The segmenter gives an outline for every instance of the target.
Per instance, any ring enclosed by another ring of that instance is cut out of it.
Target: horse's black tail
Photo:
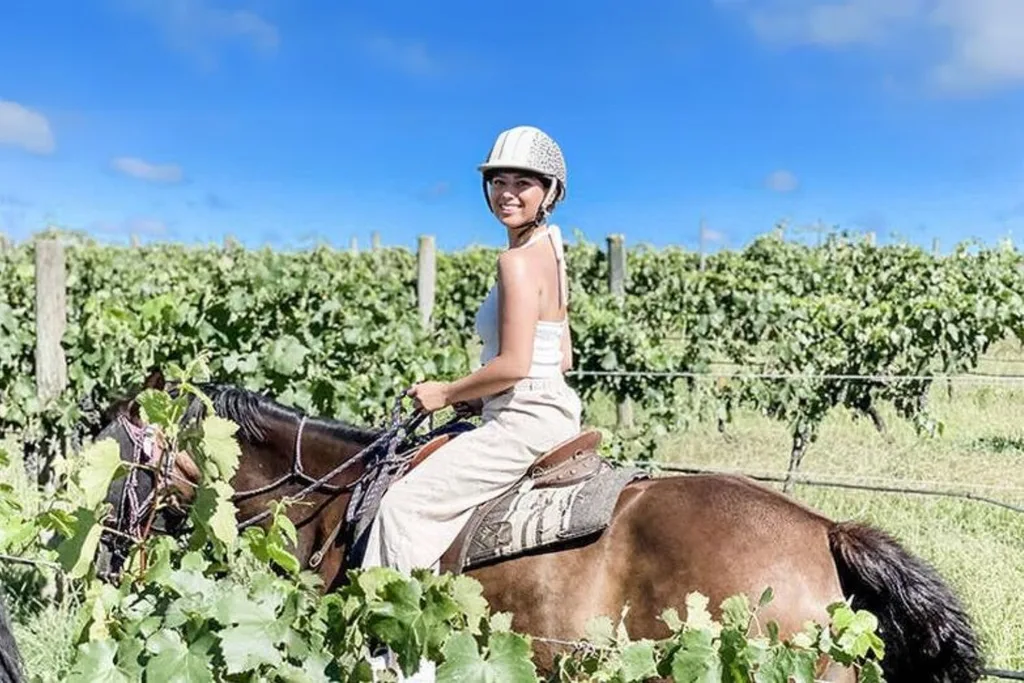
[[[839,571],[841,585],[845,595],[852,598],[853,608],[870,610],[879,620],[879,635],[885,643],[885,656],[881,662],[885,678],[890,683],[973,683],[981,678],[983,665],[977,637],[964,609],[957,598],[933,568],[901,547],[896,540],[879,530],[858,523],[838,523],[829,531],[830,547]]]

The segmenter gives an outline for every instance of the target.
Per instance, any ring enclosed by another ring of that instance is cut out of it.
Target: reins
[[[366,457],[386,444],[388,457],[381,460],[381,465],[393,458],[399,444],[422,423],[426,416],[419,410],[404,421],[399,420],[401,408],[401,396],[393,407],[389,426],[376,439],[353,456],[316,480],[301,471],[301,438],[306,416],[301,418],[296,438],[292,471],[269,484],[259,488],[236,493],[233,498],[243,499],[268,492],[296,478],[307,482],[307,486],[289,499],[298,501],[314,490],[331,493],[331,499],[354,488],[367,473],[343,487],[325,483],[357,463],[364,461]],[[271,511],[267,510],[240,522],[237,526],[240,531],[271,516]]]
[[[415,448],[399,449],[429,416],[433,428],[433,416],[418,410],[405,419],[401,419],[402,400],[407,395],[403,391],[394,403],[388,423],[379,436],[357,453],[322,476],[315,478],[306,472],[303,463],[302,442],[308,415],[300,417],[294,441],[292,466],[289,471],[266,485],[233,493],[231,502],[243,501],[272,491],[291,482],[301,482],[306,485],[287,500],[300,501],[312,492],[326,493],[328,504],[338,496],[361,487],[368,490],[359,506],[361,514],[369,499],[372,506],[374,495],[380,496],[389,483],[405,473],[415,453]],[[155,510],[151,509],[162,487],[174,477],[174,455],[157,442],[158,435],[148,427],[139,427],[122,415],[117,418],[132,443],[130,469],[119,502],[115,534],[127,540],[139,540],[143,519],[149,513],[150,519]],[[318,566],[344,526],[353,520],[353,510],[347,510],[311,558],[310,566]],[[163,476],[164,481],[156,481],[145,499],[139,502],[136,490],[138,469],[150,469]],[[359,463],[368,463],[366,469],[350,483],[342,485],[330,484],[331,480]],[[270,517],[273,511],[268,509],[237,523],[236,528],[241,531]],[[432,429],[422,438],[425,442],[460,419],[457,415],[436,429]],[[123,561],[119,543],[113,554]]]

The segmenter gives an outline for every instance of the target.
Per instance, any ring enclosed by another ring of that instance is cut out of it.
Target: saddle
[[[610,521],[621,490],[634,479],[648,478],[647,472],[635,467],[617,468],[598,454],[602,433],[589,428],[559,444],[543,454],[508,491],[478,506],[440,560],[440,571],[457,574],[497,559],[507,558],[592,535],[603,530]],[[384,470],[354,491],[348,513],[340,519],[321,549],[312,555],[311,564],[315,569],[347,520],[351,526],[346,544],[346,563],[356,567],[361,561],[369,526],[376,512],[379,501],[389,487],[413,470],[439,449],[461,434],[477,428],[470,423],[459,421],[446,426],[443,432],[400,454],[400,469],[392,473]]]
[[[512,557],[600,531],[607,525],[622,487],[630,481],[646,475],[636,468],[625,470],[613,468],[598,452],[602,437],[598,430],[587,429],[555,446],[541,456],[509,491],[477,507],[462,530],[441,558],[439,571],[457,574],[495,559]],[[412,458],[407,473],[459,434],[439,435],[418,448]]]

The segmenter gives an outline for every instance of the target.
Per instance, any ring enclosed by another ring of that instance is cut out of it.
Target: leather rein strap
[[[301,458],[301,440],[306,417],[302,417],[296,434],[296,438],[292,471],[263,487],[236,493],[231,500],[245,499],[268,492],[295,479],[306,482],[308,485],[291,498],[295,501],[301,500],[312,491],[329,493],[331,500],[342,493],[352,490],[361,480],[365,473],[348,485],[338,486],[326,483],[354,465],[363,461],[368,456],[384,445],[391,451],[420,425],[426,416],[419,411],[404,421],[399,421],[401,399],[399,397],[392,412],[391,425],[376,439],[353,456],[318,479],[314,479],[303,472]],[[273,511],[267,510],[238,523],[237,527],[240,531],[269,517]]]

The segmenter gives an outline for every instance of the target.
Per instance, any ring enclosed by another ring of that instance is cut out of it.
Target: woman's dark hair
[[[484,178],[486,182],[490,183],[495,175],[505,172],[512,172],[535,179],[540,182],[546,191],[550,189],[552,182],[552,178],[527,170],[510,168],[510,169],[495,168],[487,170],[484,174]]]

